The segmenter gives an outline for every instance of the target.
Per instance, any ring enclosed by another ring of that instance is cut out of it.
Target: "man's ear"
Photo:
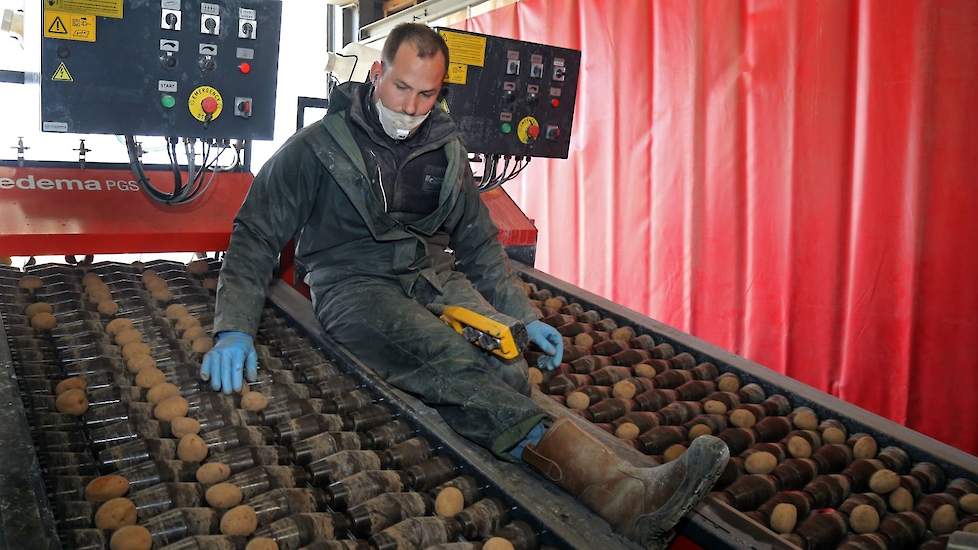
[[[382,74],[383,68],[381,61],[374,61],[371,67],[370,72],[370,80],[372,84],[376,85],[378,80]]]

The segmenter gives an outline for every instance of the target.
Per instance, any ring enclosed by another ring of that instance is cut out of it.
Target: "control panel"
[[[273,135],[282,0],[217,0],[210,2],[183,0],[147,0],[136,2],[117,0],[59,0],[43,3],[41,94],[42,131],[59,132],[212,138],[271,139]]]
[[[450,29],[438,28],[449,48],[450,61],[445,82],[447,105],[452,116],[459,125],[466,146],[469,152],[500,155],[567,158],[570,141],[580,66],[580,51]]]

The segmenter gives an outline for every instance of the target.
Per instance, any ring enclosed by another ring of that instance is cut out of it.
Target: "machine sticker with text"
[[[457,63],[482,67],[485,65],[486,42],[486,38],[482,36],[476,36],[448,31],[441,31],[441,35],[445,40],[449,50],[449,56],[452,63]]]
[[[123,0],[47,0],[47,5],[50,9],[64,11],[114,18],[118,19],[123,17]]]
[[[0,190],[43,191],[140,191],[140,186],[136,181],[132,180],[63,178],[47,178],[37,177],[33,174],[27,174],[22,177],[14,178],[0,177]]]
[[[44,13],[44,37],[58,39],[91,42],[96,42],[96,16],[92,15],[46,9]]]
[[[449,63],[448,69],[444,81],[446,83],[466,85],[467,79],[468,65],[460,63]]]

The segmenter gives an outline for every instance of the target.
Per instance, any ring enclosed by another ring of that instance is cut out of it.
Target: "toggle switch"
[[[236,97],[234,104],[234,112],[235,116],[243,118],[250,118],[252,115],[253,101],[251,97]]]
[[[177,10],[163,9],[161,15],[161,29],[167,30],[180,31],[181,29],[181,12]]]
[[[210,15],[202,15],[200,32],[203,34],[215,35],[219,35],[220,20],[220,16]]]
[[[545,138],[549,140],[556,140],[560,138],[561,132],[559,127],[555,125],[547,125],[545,133]]]

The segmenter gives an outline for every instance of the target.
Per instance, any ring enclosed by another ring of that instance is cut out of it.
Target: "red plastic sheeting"
[[[978,178],[973,167],[978,155],[978,5],[974,0],[695,1],[524,0],[467,22],[466,29],[583,50],[583,69],[570,160],[534,160],[520,182],[507,188],[541,230],[537,266],[548,272],[970,452],[978,451],[978,236]]]

